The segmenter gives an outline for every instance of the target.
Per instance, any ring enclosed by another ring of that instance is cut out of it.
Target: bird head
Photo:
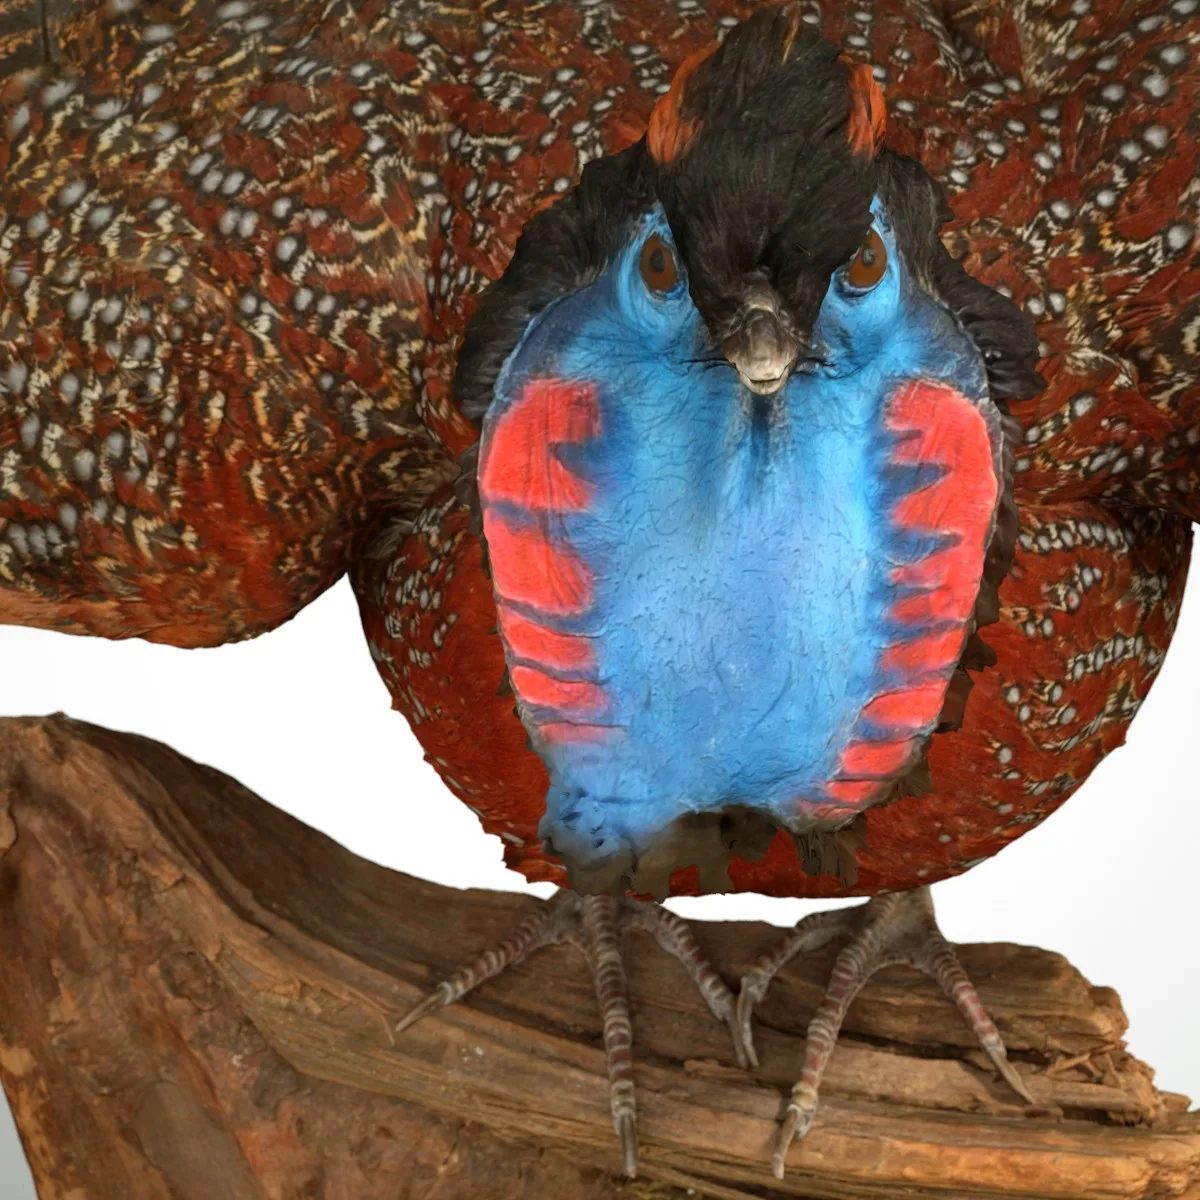
[[[541,834],[581,889],[663,891],[670,872],[695,864],[711,889],[743,830],[758,823],[808,838],[892,797],[921,770],[929,737],[958,718],[969,682],[964,667],[983,665],[975,627],[992,619],[1015,534],[1004,402],[1037,391],[1036,337],[1011,303],[968,277],[943,248],[937,231],[948,214],[939,189],[918,164],[883,148],[884,104],[868,67],[851,64],[786,7],[761,11],[681,68],[638,144],[587,165],[575,190],[528,222],[505,274],[484,294],[460,352],[455,387],[464,411],[483,426],[477,472],[484,531],[516,707],[552,779]]]
[[[832,274],[859,252],[870,226],[876,155],[885,122],[883,98],[868,68],[846,63],[831,45],[805,29],[795,6],[771,10],[740,27],[720,50],[703,51],[682,66],[668,94],[655,107],[646,138],[654,190],[674,237],[674,247],[687,275],[689,293],[712,340],[751,392],[767,395],[780,391],[798,364],[814,360],[813,331]]]
[[[648,287],[665,295],[681,285],[705,326],[712,351],[722,356],[752,393],[779,393],[796,367],[814,360],[813,329],[831,278],[862,251],[862,268],[870,269],[874,246],[867,243],[885,121],[884,99],[868,67],[852,63],[801,22],[798,7],[765,10],[733,31],[724,42],[688,58],[653,111],[645,137],[626,152],[590,163],[575,191],[528,224],[508,273],[489,291],[460,355],[458,379],[467,414],[479,417],[489,405],[498,359],[532,315],[558,295],[595,280],[651,213],[662,220],[666,234],[638,262]]]

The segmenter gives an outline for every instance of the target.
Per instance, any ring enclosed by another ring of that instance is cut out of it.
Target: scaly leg
[[[438,985],[431,994],[400,1020],[395,1029],[400,1033],[422,1018],[455,1001],[480,984],[543,947],[570,941],[585,957],[591,970],[602,1017],[613,1125],[621,1141],[624,1171],[631,1178],[636,1177],[638,1152],[636,1098],[633,1077],[632,1027],[621,947],[622,934],[631,927],[653,935],[661,947],[682,962],[715,1017],[729,1025],[739,1063],[746,1065],[751,1052],[742,1042],[742,1027],[733,993],[707,961],[685,923],[657,904],[603,896],[582,896],[562,890],[517,929],[513,936],[484,952]]]
[[[774,975],[798,953],[811,951],[840,936],[852,939],[837,958],[824,999],[808,1026],[803,1072],[793,1090],[772,1158],[775,1177],[783,1179],[786,1154],[793,1140],[806,1136],[816,1114],[820,1082],[849,1006],[872,974],[887,965],[912,965],[934,979],[957,1006],[1007,1084],[1027,1103],[1035,1102],[1008,1058],[1003,1042],[949,944],[938,930],[928,887],[908,893],[879,897],[858,908],[821,913],[806,918],[744,976],[736,1010],[751,1064],[757,1065],[751,1030],[752,1009],[763,998]]]

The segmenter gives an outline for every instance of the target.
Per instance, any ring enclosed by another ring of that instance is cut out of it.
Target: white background
[[[100,724],[151,736],[236,777],[255,791],[361,854],[393,868],[448,884],[550,893],[549,884],[532,887],[502,866],[499,840],[483,833],[472,814],[441,785],[402,718],[393,711],[366,649],[352,595],[344,581],[285,627],[253,642],[206,651],[186,651],[139,642],[117,643],[0,626],[0,715],[42,714],[58,710]],[[1065,953],[1093,983],[1117,987],[1131,1021],[1130,1047],[1158,1069],[1159,1086],[1200,1098],[1200,939],[1196,932],[1196,863],[1200,848],[1200,807],[1195,776],[1200,703],[1200,575],[1196,569],[1173,649],[1124,749],[1111,756],[1061,811],[992,860],[934,890],[943,929],[953,941],[1007,941],[1035,944]],[[749,896],[672,901],[683,915],[711,918],[757,918],[785,926],[819,905]],[[27,1200],[35,1195],[6,1112],[0,1103],[0,1200]]]

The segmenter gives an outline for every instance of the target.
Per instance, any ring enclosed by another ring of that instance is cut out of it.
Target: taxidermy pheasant
[[[1163,658],[1179,607],[1200,485],[1200,269],[1195,261],[1198,1],[1001,5],[891,1],[743,9],[726,0],[445,6],[421,1],[106,3],[6,9],[0,118],[0,620],[197,646],[255,634],[284,621],[352,565],[372,655],[435,768],[504,843],[511,867],[566,889],[513,937],[446,980],[402,1025],[452,1000],[538,945],[570,939],[589,957],[605,1019],[613,1117],[633,1174],[637,1123],[619,933],[640,926],[680,958],[749,1063],[751,1013],[774,973],[794,953],[846,936],[774,1157],[812,1124],[821,1074],[852,996],[883,963],[909,962],[939,979],[1014,1089],[1025,1088],[934,922],[927,886],[987,858],[1051,813],[1121,739]],[[863,908],[809,918],[731,994],[679,921],[645,897],[736,889],[791,896],[876,896]]]

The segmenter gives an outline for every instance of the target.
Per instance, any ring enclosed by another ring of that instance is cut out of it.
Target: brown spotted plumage
[[[347,33],[315,5],[223,3],[147,5],[109,1],[73,6],[52,31],[48,64],[35,5],[27,13],[27,33],[10,34],[0,122],[0,403],[0,618],[116,637],[135,635],[186,645],[217,643],[258,633],[288,618],[344,572],[367,521],[386,508],[411,518],[427,493],[455,471],[418,412],[417,374],[427,312],[424,281],[442,182],[422,166],[437,159],[444,132],[416,98],[422,73],[414,53],[392,45],[381,67],[371,62],[369,30]]]

